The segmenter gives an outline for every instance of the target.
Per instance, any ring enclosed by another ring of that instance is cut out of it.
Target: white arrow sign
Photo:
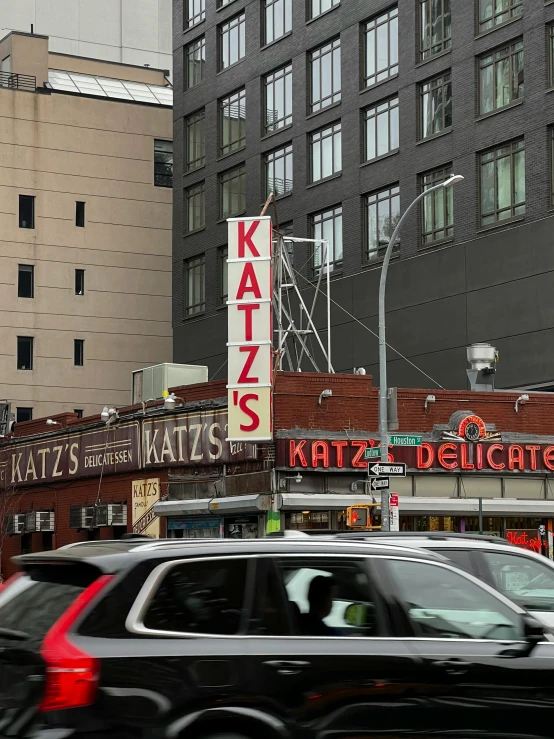
[[[368,476],[378,477],[383,475],[390,476],[399,476],[406,477],[406,464],[402,463],[396,464],[389,464],[375,463],[368,466]]]
[[[370,484],[371,490],[375,491],[381,489],[386,489],[390,487],[390,481],[388,477],[381,478],[372,478]]]

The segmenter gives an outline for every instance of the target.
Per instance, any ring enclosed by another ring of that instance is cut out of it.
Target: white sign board
[[[399,532],[399,496],[396,494],[391,494],[389,498],[390,524],[390,531]]]
[[[250,442],[272,440],[272,381],[273,377],[272,332],[272,226],[270,217],[228,219],[228,404],[228,440]]]

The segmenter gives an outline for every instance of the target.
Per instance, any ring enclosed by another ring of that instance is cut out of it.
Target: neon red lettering
[[[329,447],[326,441],[313,441],[312,444],[312,466],[316,469],[319,465],[319,461],[322,461],[324,469],[325,468],[329,467]]]
[[[348,442],[344,441],[332,441],[330,445],[336,448],[336,467],[341,468],[344,466],[343,453],[344,448],[348,446]]]
[[[303,450],[307,440],[302,440],[298,442],[294,440],[290,440],[289,445],[289,467],[295,467],[297,457],[302,467],[307,467],[308,463]]]
[[[440,446],[437,453],[438,463],[444,468],[450,470],[454,469],[458,467],[457,454],[457,445],[452,443],[447,443]]]

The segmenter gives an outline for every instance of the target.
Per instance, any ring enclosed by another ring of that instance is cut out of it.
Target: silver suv
[[[412,532],[394,533],[350,531],[334,534],[337,538],[345,538],[383,544],[430,550],[445,557],[458,567],[467,571],[498,590],[522,607],[529,611],[550,629],[554,629],[554,563],[542,555],[513,546],[506,541],[490,536],[451,534],[444,532]]]

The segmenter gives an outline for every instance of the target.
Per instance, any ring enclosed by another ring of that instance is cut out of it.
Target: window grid
[[[220,123],[219,127],[220,145],[220,154],[225,155],[241,149],[246,146],[246,121],[245,88],[220,100],[219,111],[220,109]]]
[[[549,86],[554,88],[554,23],[548,26],[548,46],[549,68]]]
[[[383,258],[394,230],[400,218],[400,203],[399,186],[396,185],[368,195],[365,199],[365,212],[366,260],[371,261]],[[400,239],[398,238],[393,248],[393,253],[398,251],[400,247]]]
[[[19,228],[34,229],[35,227],[35,196],[19,195]]]
[[[201,182],[191,186],[185,190],[186,229],[186,233],[192,233],[205,227],[205,183]]]
[[[185,301],[185,317],[187,317],[204,312],[205,308],[205,256],[200,256],[185,260],[184,265]]]
[[[292,30],[292,0],[264,0],[264,22],[263,26],[264,36],[264,44],[268,44],[280,38]]]
[[[160,187],[172,187],[173,183],[173,142],[164,140],[155,140],[154,145],[154,185]]]
[[[264,132],[269,133],[275,131],[292,124],[292,64],[288,65],[267,75],[264,80],[265,86],[265,113]]]
[[[396,7],[370,20],[365,26],[365,73],[364,80],[366,88],[388,78],[398,74],[398,8]]]
[[[219,175],[220,188],[220,210],[222,219],[228,218],[243,213],[246,208],[245,166],[242,164]]]
[[[520,39],[511,44],[496,50],[479,58],[479,111],[481,115],[500,109],[523,97],[524,93],[524,60],[523,41]]]
[[[449,72],[420,84],[421,138],[423,139],[444,131],[452,126],[452,99],[451,76]]]
[[[85,289],[85,269],[75,269],[75,294],[80,296],[84,295]]]
[[[228,253],[228,247],[224,246],[218,250],[219,266],[218,274],[219,276],[219,288],[220,304],[225,305],[228,298],[228,267],[227,263]]]
[[[311,182],[314,183],[332,176],[342,171],[342,152],[341,129],[341,121],[314,132],[310,136],[310,160]]]
[[[523,0],[479,0],[479,33],[487,31],[496,26],[507,22],[511,19],[521,15],[522,11]]]
[[[324,13],[340,4],[340,0],[309,0],[310,18],[312,19],[316,18]]]
[[[205,59],[205,37],[203,36],[185,47],[185,64],[186,72],[185,76],[186,90],[192,89],[200,84],[204,81]]]
[[[232,0],[218,0],[217,7],[219,8],[224,7],[234,1]]]
[[[32,419],[33,413],[33,407],[16,407],[16,423],[21,423],[33,420]]]
[[[85,202],[81,201],[76,201],[76,210],[75,223],[76,227],[81,227],[81,228],[85,227]]]
[[[421,207],[421,220],[422,224],[421,233],[422,246],[444,242],[453,238],[453,187],[447,187],[436,191],[422,200]],[[451,167],[446,167],[431,171],[421,176],[421,192],[425,191],[447,180],[451,175]]]
[[[452,41],[451,14],[451,0],[419,0],[420,6],[419,18],[420,30],[420,59],[424,60],[451,48]]]
[[[522,216],[525,212],[525,154],[524,141],[520,139],[494,148],[479,155],[480,175],[480,225],[484,227]]]
[[[226,69],[236,63],[245,56],[245,14],[243,13],[225,22],[219,28],[219,71]]]
[[[386,101],[382,102],[365,110],[365,142],[365,161],[370,161],[386,155],[399,149],[399,101],[396,97]]]
[[[324,239],[329,241],[329,272],[342,267],[343,252],[342,231],[342,204],[322,211],[311,216],[311,237],[314,239]],[[321,269],[325,269],[325,261],[324,244],[313,244],[313,271],[317,276]]]
[[[341,56],[340,39],[336,39],[310,52],[310,112],[315,113],[341,100]]]
[[[186,0],[186,28],[190,28],[205,20],[205,0]]]
[[[80,339],[74,339],[74,366],[84,366],[84,340]]]
[[[273,151],[269,152],[265,155],[265,168],[266,198],[272,193],[277,197],[287,194],[293,190],[293,149],[292,143]]]
[[[191,115],[186,118],[186,171],[190,172],[205,166],[205,110],[201,110]]]

